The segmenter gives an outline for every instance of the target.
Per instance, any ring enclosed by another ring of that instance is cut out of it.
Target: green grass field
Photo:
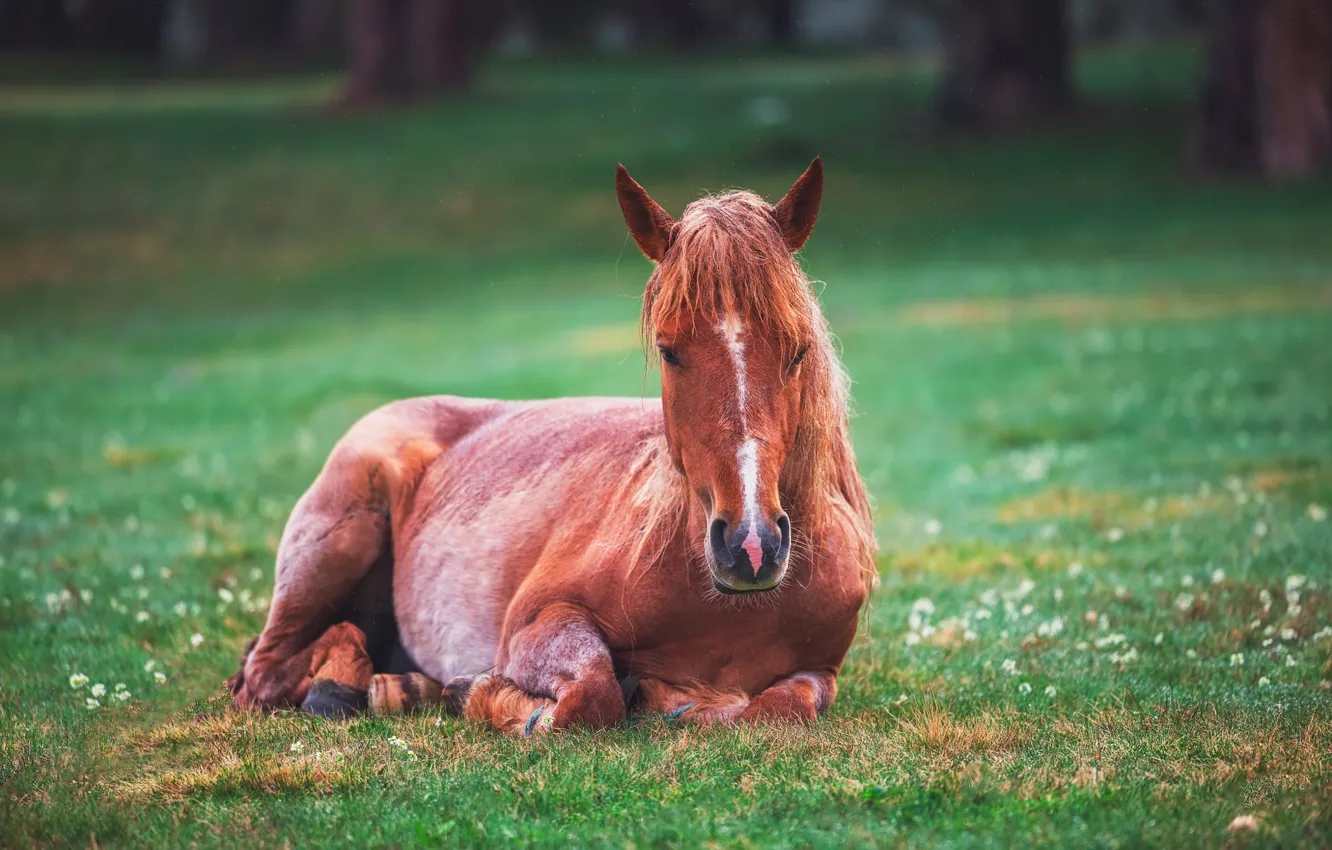
[[[976,140],[941,138],[928,129],[929,67],[883,57],[502,66],[486,70],[475,98],[406,112],[350,117],[319,112],[333,80],[32,85],[0,70],[0,257],[0,845],[476,844],[793,847],[857,845],[1327,845],[1332,819],[1332,181],[1277,185],[1197,179],[1183,165],[1185,126],[1199,59],[1188,45],[1090,53],[1079,67],[1086,114],[1032,134]],[[692,729],[654,722],[623,731],[510,741],[437,715],[330,723],[291,713],[262,719],[233,713],[218,688],[264,620],[275,544],[288,511],[341,433],[361,414],[394,398],[439,392],[500,397],[656,393],[636,342],[637,297],[650,269],[626,237],[611,186],[620,159],[674,214],[702,191],[742,184],[776,198],[816,152],[828,163],[824,213],[806,255],[856,385],[855,442],[876,505],[882,582],[842,674],[839,702],[814,728]],[[1243,814],[1255,829],[1227,830]]]

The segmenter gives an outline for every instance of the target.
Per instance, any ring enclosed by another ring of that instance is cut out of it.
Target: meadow
[[[1332,179],[1282,184],[1200,178],[1185,167],[1186,124],[1200,66],[1192,44],[1087,51],[1078,68],[1085,109],[1069,120],[990,139],[949,137],[930,127],[931,64],[900,57],[754,57],[512,63],[486,68],[472,98],[351,117],[321,111],[334,79],[33,81],[22,67],[0,67],[0,844],[265,846],[294,844],[825,847],[851,845],[1322,846],[1332,831]],[[233,712],[219,687],[265,618],[276,542],[287,513],[338,436],[362,414],[391,399],[439,392],[504,398],[656,392],[637,341],[637,300],[650,269],[626,236],[611,186],[619,160],[674,214],[701,192],[740,184],[776,199],[816,152],[829,168],[822,217],[804,256],[855,382],[854,443],[876,506],[880,579],[829,714],[811,728],[693,728],[656,720],[627,729],[511,741],[438,714],[326,722],[292,712],[264,718]]]

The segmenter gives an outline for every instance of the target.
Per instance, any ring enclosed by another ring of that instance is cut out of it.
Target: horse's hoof
[[[365,712],[369,706],[368,693],[364,690],[351,687],[329,679],[320,679],[313,682],[307,695],[301,706],[302,710],[313,715],[329,719],[345,719]]]
[[[403,674],[378,674],[373,677],[370,684],[369,705],[371,712],[376,715],[392,715],[408,713],[440,704],[443,699],[441,687],[438,682],[420,673]]]

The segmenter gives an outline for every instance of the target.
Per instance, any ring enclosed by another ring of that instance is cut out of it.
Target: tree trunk
[[[1202,168],[1216,172],[1249,172],[1276,179],[1309,173],[1332,159],[1332,4],[1324,0],[1243,0],[1234,4],[1215,32],[1192,140],[1193,157]]]
[[[342,98],[344,104],[355,105],[396,99],[414,95],[427,95],[464,88],[470,80],[470,65],[468,3],[464,0],[352,0],[349,27],[351,70]]]
[[[464,89],[470,81],[469,33],[466,4],[460,0],[412,0],[406,36],[408,43],[408,58],[414,91],[425,94]]]
[[[943,119],[953,125],[982,128],[1009,126],[1067,109],[1071,103],[1069,27],[1065,0],[977,0],[960,5],[954,20],[954,33],[940,105]]]

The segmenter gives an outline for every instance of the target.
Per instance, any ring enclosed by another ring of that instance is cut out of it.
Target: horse
[[[391,713],[434,705],[510,734],[615,726],[641,714],[677,717],[689,722],[811,722],[834,702],[837,677],[876,575],[871,510],[849,437],[849,383],[809,280],[796,257],[814,228],[823,192],[823,162],[817,157],[775,206],[744,190],[697,199],[677,222],[619,165],[616,194],[632,240],[655,266],[644,292],[640,324],[646,348],[660,361],[661,398],[591,398],[503,401],[437,396],[393,402],[366,415],[347,432],[290,515],[277,552],[275,588],[266,624],[228,683],[238,708],[298,707],[324,717]]]

